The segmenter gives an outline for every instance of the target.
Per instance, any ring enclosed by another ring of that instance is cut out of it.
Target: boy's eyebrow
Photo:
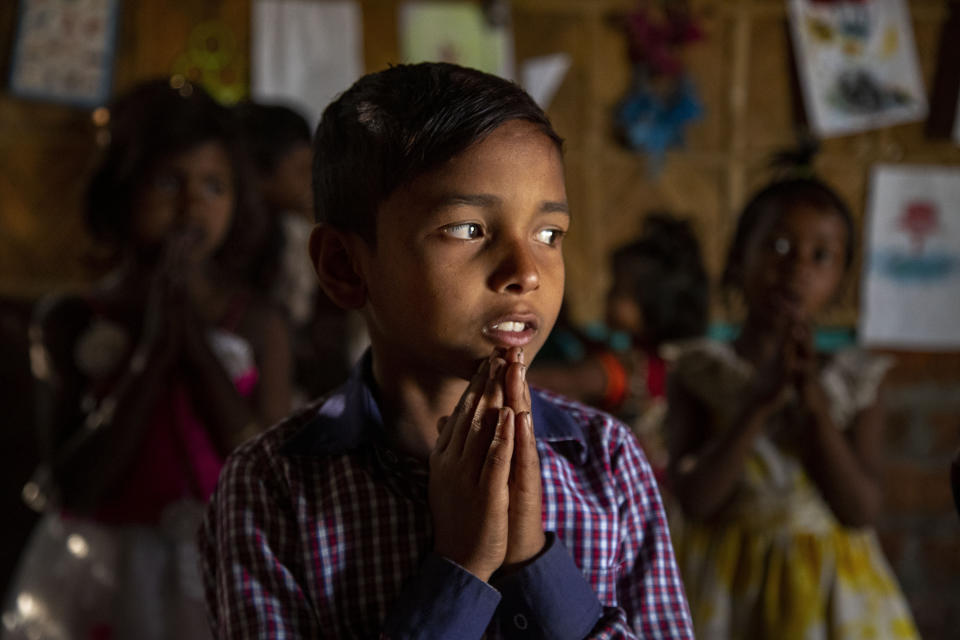
[[[435,208],[437,210],[452,206],[460,205],[473,206],[483,208],[490,208],[501,205],[502,201],[498,196],[487,194],[449,194],[439,199]],[[549,201],[544,201],[541,205],[540,210],[544,213],[562,213],[570,215],[569,205],[565,202]]]

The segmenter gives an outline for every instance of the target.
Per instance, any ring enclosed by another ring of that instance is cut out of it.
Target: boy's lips
[[[539,330],[539,318],[531,313],[516,313],[503,316],[487,323],[482,330],[483,335],[499,346],[507,347],[516,346],[524,346],[530,343]]]

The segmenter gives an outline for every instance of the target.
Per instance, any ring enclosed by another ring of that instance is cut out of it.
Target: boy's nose
[[[494,272],[491,277],[491,288],[498,292],[502,292],[522,294],[537,289],[540,282],[540,270],[532,250],[522,239],[508,242]]]

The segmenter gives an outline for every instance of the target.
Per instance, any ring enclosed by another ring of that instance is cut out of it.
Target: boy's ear
[[[309,241],[309,252],[322,289],[334,303],[345,309],[359,309],[366,303],[366,289],[365,280],[359,267],[359,256],[355,255],[355,239],[346,233],[326,224],[318,224],[312,230]]]

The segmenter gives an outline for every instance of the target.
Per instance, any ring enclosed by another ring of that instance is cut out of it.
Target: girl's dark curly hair
[[[708,320],[709,282],[702,260],[699,243],[689,223],[665,213],[650,213],[644,220],[641,236],[636,240],[616,250],[612,257],[612,267],[615,278],[627,284],[643,314],[645,333],[643,339],[652,348],[664,342],[700,336],[705,332]]]
[[[242,145],[239,131],[229,110],[219,104],[199,86],[185,83],[175,89],[167,79],[156,79],[139,84],[117,99],[110,107],[109,142],[87,187],[84,212],[86,225],[95,238],[119,250],[128,240],[137,194],[161,160],[209,142],[220,143],[230,158],[236,202],[231,228],[214,259],[230,269],[242,270],[250,247],[254,245],[265,220],[251,174],[250,161]]]

